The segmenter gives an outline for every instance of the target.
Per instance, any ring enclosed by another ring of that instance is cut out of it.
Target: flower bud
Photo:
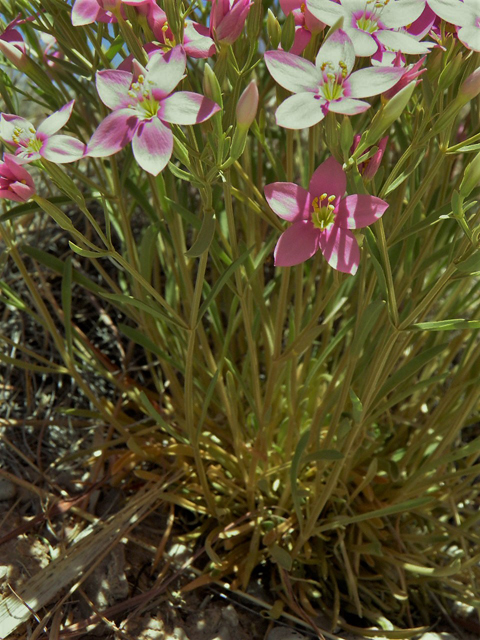
[[[471,74],[470,74],[462,84],[460,88],[458,98],[462,97],[463,101],[465,103],[475,98],[480,92],[480,67],[479,67]]]
[[[373,146],[379,140],[382,135],[401,115],[412,95],[417,81],[413,81],[399,92],[375,115],[373,119],[365,140],[365,147]]]
[[[292,11],[287,17],[283,26],[281,36],[281,45],[283,50],[289,51],[293,45],[295,37],[295,16]]]
[[[203,85],[204,95],[215,102],[221,107],[223,107],[223,99],[220,84],[216,75],[208,63],[206,63],[204,68],[204,72]]]
[[[258,107],[259,97],[257,86],[255,80],[252,80],[240,96],[236,108],[236,116],[238,127],[242,129],[248,129],[255,119]]]
[[[446,108],[435,123],[432,129],[432,133],[437,134],[453,122],[458,115],[463,106],[476,97],[480,92],[480,66],[474,72],[467,77],[460,87],[456,97]]]
[[[268,9],[267,14],[267,32],[273,49],[277,49],[280,43],[282,33],[280,25],[276,17],[270,9]]]
[[[460,193],[464,198],[468,197],[474,188],[480,185],[480,152],[476,154],[474,159],[469,163],[464,172],[464,176],[460,185]]]
[[[25,202],[31,198],[35,193],[35,187],[31,176],[15,159],[15,157],[9,154],[4,154],[3,161],[0,162],[0,198],[4,198],[19,202]]]
[[[0,51],[17,69],[21,71],[25,71],[29,61],[28,56],[17,46],[13,44],[2,39],[0,39]]]

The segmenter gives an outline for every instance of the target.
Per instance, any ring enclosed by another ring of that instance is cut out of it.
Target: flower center
[[[323,231],[332,225],[335,219],[335,206],[332,204],[337,197],[333,195],[327,196],[329,195],[325,193],[320,196],[315,198],[312,202],[313,211],[312,214],[312,222],[315,227]]]
[[[172,48],[176,45],[176,41],[169,27],[169,26],[168,22],[165,22],[161,29],[163,33],[163,37],[165,46],[164,49],[167,48]],[[168,34],[166,33],[170,31],[171,32],[167,35]]]
[[[379,28],[378,22],[383,9],[389,2],[389,0],[367,0],[365,8],[362,14],[356,18],[356,24],[357,28],[370,34],[376,32]]]
[[[332,63],[328,62],[324,62],[321,67],[321,71],[323,72],[323,83],[320,88],[321,93],[326,100],[331,101],[336,100],[342,96],[343,92],[343,80],[348,76],[348,70],[346,65],[343,61],[339,61],[339,69],[334,67]]]
[[[148,85],[152,85],[155,84],[151,81],[145,82],[145,79],[143,75],[139,75],[138,81],[132,84],[128,94],[131,98],[135,100],[136,104],[129,105],[130,108],[134,108],[142,119],[149,119],[154,117],[157,115],[159,107],[159,102],[152,96],[151,89]]]
[[[43,140],[38,139],[36,134],[36,130],[32,127],[27,130],[20,127],[16,127],[13,132],[12,139],[18,146],[22,147],[27,154],[38,153],[41,149],[43,145]]]

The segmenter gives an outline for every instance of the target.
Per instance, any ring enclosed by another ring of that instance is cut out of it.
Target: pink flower
[[[379,94],[395,85],[404,73],[403,69],[391,67],[368,67],[352,73],[355,60],[354,48],[349,37],[344,31],[339,29],[332,34],[320,48],[314,64],[307,60],[288,52],[278,51],[269,51],[265,53],[265,60],[270,73],[279,84],[296,95],[287,98],[276,111],[276,121],[278,125],[292,129],[299,129],[313,126],[322,120],[328,111],[350,115],[358,114],[368,109],[370,104],[358,99]]]
[[[378,150],[373,156],[366,161],[359,164],[358,169],[361,175],[367,180],[372,180],[378,170],[385,151],[388,140],[388,136],[384,136],[378,144]],[[358,134],[354,136],[353,144],[350,153],[353,154],[358,145],[362,136]],[[365,153],[366,153],[370,150],[366,148]]]
[[[258,107],[259,97],[258,89],[255,80],[252,80],[240,96],[236,108],[236,117],[238,126],[245,129],[249,128],[255,119]]]
[[[244,27],[248,14],[253,3],[252,0],[212,0],[212,4],[210,16],[210,34],[219,42],[231,45],[240,35]]]
[[[61,164],[75,161],[83,157],[85,150],[85,145],[80,141],[69,136],[56,134],[68,121],[72,112],[74,99],[49,116],[37,129],[27,120],[16,115],[2,113],[0,120],[0,137],[5,141],[16,146],[15,155],[16,159],[22,163],[36,160],[42,157],[52,162]]]
[[[429,52],[430,43],[419,42],[412,36],[402,29],[416,20],[421,14],[424,8],[424,3],[417,0],[380,0],[376,2],[367,2],[363,0],[342,0],[338,2],[330,0],[306,0],[307,7],[316,18],[329,25],[334,25],[339,19],[343,17],[343,28],[352,40],[356,56],[371,56],[376,52],[379,45],[383,45],[393,51],[401,51],[408,54],[425,54]]]
[[[23,37],[20,32],[16,30],[15,26],[25,23],[27,19],[21,19],[20,13],[15,19],[8,24],[3,32],[0,36],[0,40],[9,43],[16,47],[25,54],[26,49]]]
[[[480,52],[480,5],[479,0],[428,0],[429,7],[442,19],[456,26],[458,39],[463,43],[465,47],[476,52]]]
[[[275,183],[265,186],[265,195],[270,206],[279,217],[293,223],[280,237],[275,248],[275,266],[292,266],[304,262],[320,250],[331,267],[339,271],[354,275],[358,268],[360,256],[359,246],[351,229],[361,228],[372,224],[381,217],[389,205],[379,198],[368,195],[352,195],[341,199],[346,189],[346,177],[341,165],[332,156],[317,168],[310,181],[308,191],[293,183]]]
[[[199,94],[185,91],[171,93],[184,76],[186,65],[186,57],[184,49],[179,45],[163,55],[159,52],[152,56],[145,69],[137,61],[133,62],[135,74],[121,70],[104,70],[96,73],[96,85],[101,101],[114,112],[105,118],[94,133],[87,147],[87,154],[94,157],[105,157],[115,154],[132,141],[133,153],[139,165],[147,172],[156,175],[167,165],[173,150],[173,136],[169,123],[189,125],[205,121],[220,109],[219,105]]]
[[[31,196],[35,194],[35,187],[31,176],[26,170],[15,161],[14,157],[9,154],[4,154],[3,161],[0,162],[0,198],[9,199],[18,202],[26,202]]]
[[[122,0],[75,0],[72,10],[71,18],[73,26],[81,26],[90,24],[96,21],[105,22],[116,22],[116,18],[111,11],[116,8]]]
[[[313,34],[321,32],[324,28],[324,23],[315,18],[311,12],[306,8],[305,3],[301,0],[280,0],[280,5],[286,16],[293,12],[295,21],[295,37],[294,42],[289,51],[294,54],[299,55],[304,51],[310,41]]]

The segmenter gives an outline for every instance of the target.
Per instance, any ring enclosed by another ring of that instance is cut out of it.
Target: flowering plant
[[[0,11],[0,218],[2,319],[0,360],[7,372],[2,391],[7,409],[0,426],[40,434],[31,460],[20,442],[10,448],[36,479],[35,492],[45,498],[61,488],[76,532],[93,519],[97,493],[122,492],[126,506],[95,529],[95,564],[106,554],[105,540],[122,539],[157,509],[166,526],[153,545],[158,581],[151,592],[133,596],[125,608],[166,588],[176,555],[160,566],[173,541],[199,541],[190,566],[200,573],[185,589],[221,579],[245,599],[261,572],[266,588],[262,608],[328,637],[318,621],[365,636],[414,637],[459,601],[478,610],[480,403],[480,106],[479,17],[477,3],[471,0],[10,0]],[[49,541],[59,540],[41,597],[31,585],[0,602],[0,626],[5,637],[45,605],[44,593],[57,602],[67,583],[53,584],[51,575],[79,575],[69,598],[89,573],[83,545],[55,532],[57,511],[49,512]],[[68,638],[103,620],[120,632],[116,615],[122,606],[94,610],[79,624],[57,607],[34,633]],[[73,452],[46,466],[43,445],[51,428],[88,435]],[[56,471],[80,458],[90,498],[74,509]]]

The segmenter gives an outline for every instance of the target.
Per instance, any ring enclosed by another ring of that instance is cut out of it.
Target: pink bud
[[[384,136],[378,144],[378,149],[372,157],[358,165],[358,169],[361,175],[367,180],[372,180],[378,170],[386,148],[388,140],[388,136]],[[352,154],[358,146],[361,138],[361,136],[357,134],[354,138],[350,153]],[[369,149],[365,149],[365,153],[368,153]]]
[[[212,36],[219,42],[231,45],[240,35],[244,27],[248,14],[253,3],[252,0],[212,0],[212,5],[210,17],[210,31]]]
[[[478,67],[473,73],[468,76],[461,86],[459,92],[459,97],[462,96],[468,100],[475,98],[480,92],[480,67]]]
[[[31,198],[35,193],[35,188],[32,177],[26,170],[15,161],[14,157],[9,154],[4,154],[4,159],[0,163],[0,198],[4,198],[19,202],[24,202]]]
[[[6,41],[0,38],[0,51],[19,71],[24,71],[28,65],[28,58],[22,49],[17,45]]]
[[[236,113],[237,123],[239,127],[247,129],[251,126],[256,116],[259,100],[259,96],[257,86],[255,80],[252,80],[243,92],[238,101],[236,108]]]

